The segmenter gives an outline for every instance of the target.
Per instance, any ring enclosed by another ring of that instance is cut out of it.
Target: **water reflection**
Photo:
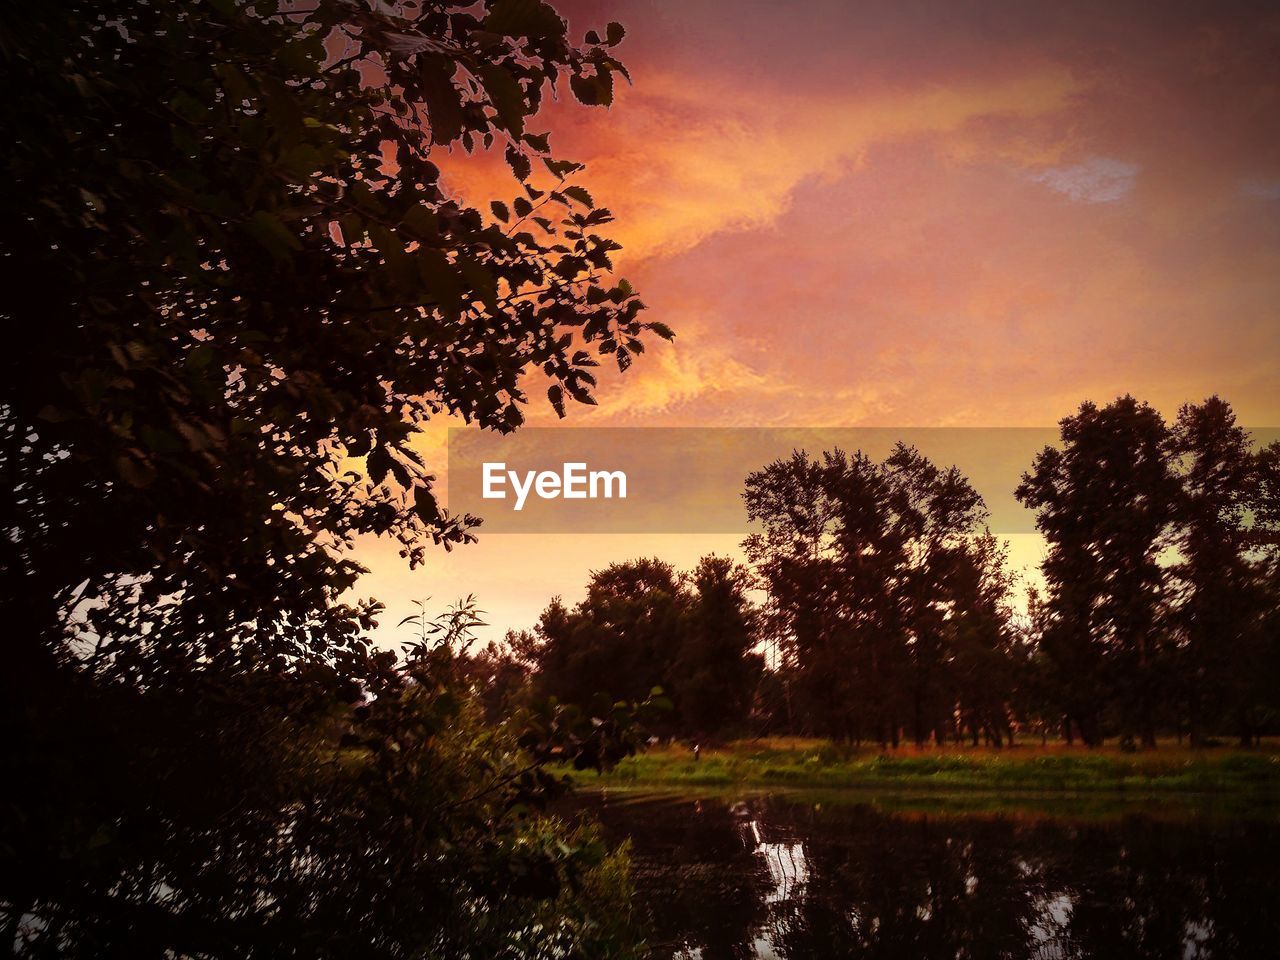
[[[612,835],[632,838],[640,905],[652,918],[656,956],[694,960],[729,958],[947,957],[952,958],[1225,958],[1275,956],[1280,942],[1280,898],[1274,885],[1280,828],[1271,821],[1164,820],[1138,814],[1091,821],[1027,817],[890,813],[872,806],[808,802],[780,797],[758,797],[736,802],[720,799],[590,799],[587,803]]]

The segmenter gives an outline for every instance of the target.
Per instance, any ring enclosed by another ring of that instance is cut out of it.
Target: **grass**
[[[697,762],[686,745],[656,747],[625,761],[608,775],[573,773],[582,787],[653,787],[674,788],[737,787],[922,791],[954,794],[963,791],[1057,794],[1105,793],[1124,796],[1235,795],[1269,803],[1280,799],[1280,744],[1270,742],[1252,750],[1223,748],[1196,751],[1168,743],[1153,751],[1133,753],[1110,747],[1088,750],[1052,744],[999,749],[948,747],[918,750],[911,746],[887,753],[798,738],[774,738],[736,742],[703,751]]]

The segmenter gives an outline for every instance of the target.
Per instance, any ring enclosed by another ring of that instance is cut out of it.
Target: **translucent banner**
[[[747,475],[798,450],[816,457],[835,448],[883,461],[899,441],[914,447],[941,468],[956,466],[986,500],[993,533],[1034,533],[1034,515],[1015,500],[1014,491],[1040,449],[1058,443],[1058,428],[553,428],[524,428],[508,436],[465,428],[450,429],[448,449],[448,502],[451,512],[479,515],[486,533],[749,533],[750,529],[742,497]],[[1252,430],[1255,441],[1264,444],[1280,439],[1280,428]]]

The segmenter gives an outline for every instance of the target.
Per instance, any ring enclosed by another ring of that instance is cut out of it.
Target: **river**
[[[676,796],[596,793],[579,799],[613,841],[631,840],[638,909],[650,922],[653,956],[673,960],[891,958],[1256,958],[1280,956],[1280,826],[1272,816],[1175,812],[1140,805],[1117,810],[987,812],[922,806],[902,810],[848,795]]]

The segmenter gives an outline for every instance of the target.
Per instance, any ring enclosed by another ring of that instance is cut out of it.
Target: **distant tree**
[[[805,732],[855,740],[871,734],[885,742],[896,736],[905,670],[904,648],[884,629],[893,586],[889,566],[896,551],[887,515],[888,483],[877,466],[861,454],[849,456],[838,449],[816,460],[799,451],[747,476],[744,496],[749,518],[762,528],[744,542],[747,557],[769,597],[770,632],[779,638],[786,673],[792,684],[788,692],[794,723]]]
[[[897,610],[904,617],[911,668],[910,689],[913,740],[922,745],[931,735],[941,744],[956,717],[976,742],[980,734],[998,746],[1010,732],[1008,713],[1012,687],[1008,624],[1010,578],[1004,570],[1005,550],[986,529],[987,510],[981,497],[956,467],[942,470],[912,448],[899,444],[884,465],[904,501],[898,511],[908,524],[905,589]]]
[[[958,735],[966,732],[975,746],[981,738],[996,746],[1013,741],[1011,713],[1026,675],[1024,652],[1014,621],[1011,600],[1014,576],[1006,567],[1007,551],[1003,544],[988,532],[973,539],[952,555],[943,595],[950,600],[948,616],[944,623],[947,675],[950,686],[945,704],[954,704]]]
[[[1229,707],[1224,716],[1228,729],[1234,728],[1243,744],[1255,742],[1262,733],[1280,731],[1280,443],[1272,443],[1256,453],[1253,462],[1254,471],[1248,513],[1250,519],[1241,535],[1249,547],[1249,558],[1252,562],[1253,621],[1245,630],[1231,656],[1232,665],[1228,696]]]
[[[1182,644],[1176,677],[1183,691],[1189,735],[1193,745],[1199,745],[1216,724],[1242,707],[1240,684],[1235,680],[1257,668],[1249,649],[1258,632],[1263,600],[1256,550],[1248,539],[1249,514],[1257,489],[1257,462],[1248,433],[1238,425],[1230,405],[1214,395],[1199,405],[1183,405],[1171,430],[1170,454],[1181,487],[1173,541],[1178,557],[1173,569],[1179,591],[1174,617]]]
[[[486,719],[492,723],[500,722],[512,714],[524,696],[529,682],[529,666],[512,653],[508,646],[491,641],[478,650],[468,652],[461,657],[461,673],[482,704]]]
[[[662,732],[694,736],[714,735],[746,725],[763,661],[754,651],[757,641],[755,612],[746,595],[746,573],[726,558],[707,556],[692,573],[682,575],[666,562],[653,557],[617,563],[592,574],[584,600],[570,610],[556,597],[543,612],[533,634],[514,637],[512,648],[533,665],[532,688],[536,694],[575,704],[586,704],[597,698],[642,700],[657,686],[673,701],[674,712],[656,721]]]
[[[757,645],[756,614],[747,596],[748,573],[727,557],[706,556],[686,578],[691,590],[687,626],[682,632],[682,643],[665,685],[675,694],[682,726],[689,735],[712,736],[734,728],[743,729],[752,712],[753,701],[763,667],[763,657],[753,649]]]
[[[867,737],[896,745],[905,726],[919,744],[932,735],[941,740],[951,732],[957,708],[984,732],[1003,735],[1008,724],[990,698],[1007,696],[1009,688],[1003,673],[980,680],[962,675],[978,669],[981,649],[998,658],[1006,655],[1002,631],[1004,581],[998,571],[1001,554],[983,526],[986,514],[982,500],[955,468],[942,470],[911,448],[900,444],[881,465],[860,453],[828,452],[818,461],[799,451],[748,476],[745,495],[749,517],[763,528],[745,541],[747,555],[771,599],[766,608],[786,654],[784,669],[794,680],[794,703],[809,730],[855,740]]]
[[[1048,551],[1043,568],[1046,584],[1044,633],[1040,641],[1068,715],[1088,746],[1101,743],[1107,713],[1113,713],[1123,736],[1138,737],[1145,746],[1155,746],[1157,711],[1164,692],[1162,670],[1167,664],[1166,624],[1161,621],[1167,598],[1168,573],[1160,562],[1177,504],[1178,486],[1166,455],[1170,432],[1158,412],[1127,395],[1102,408],[1086,401],[1075,415],[1061,421],[1061,447],[1045,447],[1017,489],[1017,498],[1036,512],[1037,529],[1045,536]]]
[[[536,629],[540,643],[534,655],[537,666],[535,688],[539,694],[578,704],[587,704],[599,693],[615,699],[643,699],[654,686],[664,686],[679,649],[687,621],[689,597],[672,565],[653,558],[616,563],[592,574],[584,600],[570,611],[556,598],[543,613]]]

